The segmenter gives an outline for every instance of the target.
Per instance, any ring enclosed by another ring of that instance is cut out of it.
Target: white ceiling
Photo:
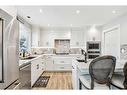
[[[31,24],[34,25],[40,26],[43,27],[47,27],[49,23],[51,27],[52,26],[68,26],[70,27],[72,23],[72,26],[82,26],[95,24],[100,25],[102,25],[120,16],[121,15],[125,14],[127,11],[127,6],[17,6],[18,10],[18,14]],[[80,10],[80,13],[78,14],[77,15],[76,10]],[[32,17],[29,19],[26,17],[28,16]],[[40,13],[40,9],[42,9],[42,13]],[[114,11],[117,13],[112,13],[112,11]]]

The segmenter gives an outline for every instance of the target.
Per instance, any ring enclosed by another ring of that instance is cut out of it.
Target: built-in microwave
[[[88,43],[87,41],[87,49],[91,50],[92,49],[100,49],[100,42],[99,41],[97,42],[93,41],[89,41]]]

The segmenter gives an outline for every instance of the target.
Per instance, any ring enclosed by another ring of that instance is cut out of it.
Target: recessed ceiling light
[[[76,10],[76,13],[79,14],[80,12],[80,10]]]
[[[48,28],[50,25],[51,24],[48,24]]]
[[[42,13],[42,9],[40,9],[40,13]]]
[[[111,12],[114,14],[116,14],[116,11],[114,10]]]
[[[27,18],[32,18],[29,16],[27,16]]]

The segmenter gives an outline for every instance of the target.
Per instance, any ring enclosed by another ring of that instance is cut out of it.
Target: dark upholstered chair
[[[123,71],[124,74],[114,74],[112,78],[112,85],[119,89],[127,89],[127,61],[124,66]]]
[[[106,55],[108,56],[104,56],[98,57],[91,61],[90,65],[89,66],[89,75],[81,75],[79,78],[79,89],[82,89],[82,86],[86,88],[87,89],[102,89],[100,88],[105,89],[110,89],[111,79],[114,72],[116,62],[116,58],[114,56]]]

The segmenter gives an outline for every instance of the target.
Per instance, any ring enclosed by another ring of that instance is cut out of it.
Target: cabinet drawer
[[[71,70],[72,68],[71,64],[63,64],[65,65],[54,64],[54,70]]]
[[[71,58],[59,58],[61,59],[56,58],[58,59],[54,59],[54,64],[71,64],[72,63]]]

